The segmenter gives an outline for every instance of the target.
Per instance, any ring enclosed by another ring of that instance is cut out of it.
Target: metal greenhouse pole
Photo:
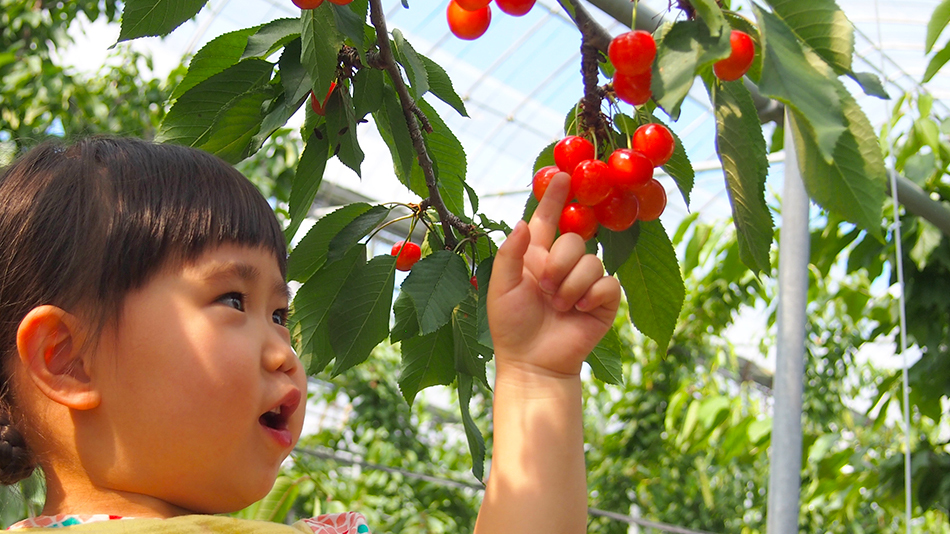
[[[786,151],[779,248],[777,334],[776,368],[773,383],[773,417],[767,511],[767,533],[772,534],[797,534],[799,523],[802,446],[802,403],[809,248],[809,201],[800,172],[787,110],[784,147]]]

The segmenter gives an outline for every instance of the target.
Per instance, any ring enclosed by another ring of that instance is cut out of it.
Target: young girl
[[[11,485],[40,467],[48,490],[42,516],[19,522],[13,529],[65,528],[85,532],[276,532],[369,533],[359,513],[325,515],[288,526],[209,515],[239,510],[266,495],[301,433],[307,382],[285,326],[288,307],[285,239],[270,206],[249,181],[220,159],[197,150],[128,139],[92,138],[68,146],[48,143],[29,152],[0,175],[0,481]],[[575,233],[555,238],[557,221],[569,189],[568,175],[560,174],[551,183],[530,224],[519,223],[498,252],[488,294],[489,321],[496,353],[493,462],[475,530],[481,534],[522,532],[577,533],[586,531],[586,479],[583,452],[580,365],[612,323],[619,303],[619,286]]]

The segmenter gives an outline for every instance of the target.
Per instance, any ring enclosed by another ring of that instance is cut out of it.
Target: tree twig
[[[376,31],[381,64],[389,75],[400,100],[412,143],[418,158],[418,162],[423,173],[429,194],[428,203],[436,210],[443,228],[445,247],[453,250],[458,242],[452,230],[454,228],[466,235],[471,231],[472,225],[466,223],[448,210],[440,194],[432,162],[427,152],[422,132],[422,127],[431,132],[431,127],[423,112],[411,97],[397,65],[390,45],[385,18],[380,0],[370,0],[370,20]]]

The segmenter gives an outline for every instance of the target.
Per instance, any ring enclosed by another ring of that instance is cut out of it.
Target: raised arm
[[[569,189],[569,176],[562,173],[554,177],[529,224],[520,222],[499,250],[495,260],[488,295],[489,322],[496,354],[496,375],[493,416],[494,432],[493,456],[484,500],[475,528],[477,534],[532,532],[551,534],[586,532],[587,510],[586,466],[584,461],[580,371],[582,362],[611,326],[620,301],[619,281],[606,275],[598,257],[586,254],[583,240],[576,234],[564,234],[555,241],[557,223]]]

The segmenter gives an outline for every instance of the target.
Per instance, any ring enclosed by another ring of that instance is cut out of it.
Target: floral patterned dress
[[[292,528],[304,533],[321,534],[370,534],[365,517],[357,512],[344,512],[346,513],[327,514],[301,520],[286,528]],[[69,515],[41,516],[24,520],[13,525],[7,530],[24,530],[38,528],[44,529],[66,527],[106,521],[115,521],[132,519],[113,515],[101,514],[93,515]],[[239,527],[235,530],[232,524],[228,531],[240,531]],[[231,520],[235,523],[240,520]]]

